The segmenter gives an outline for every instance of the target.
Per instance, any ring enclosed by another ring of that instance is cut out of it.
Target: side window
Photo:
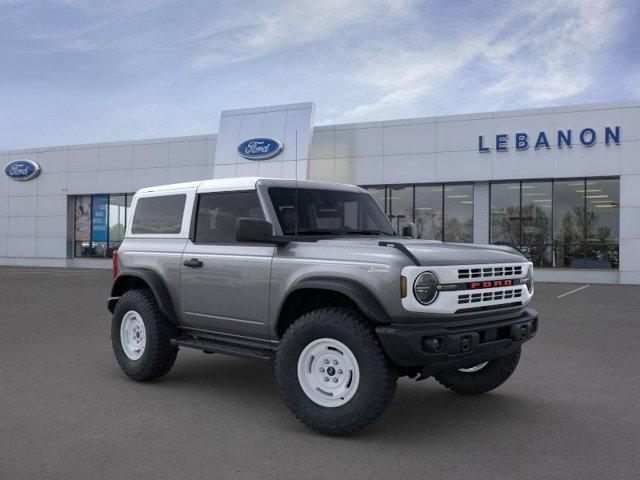
[[[237,218],[244,217],[263,219],[263,213],[258,200],[256,191],[249,192],[211,193],[199,195],[195,237],[195,243],[213,244],[218,243],[235,243],[235,227]]]
[[[184,209],[186,198],[186,194],[179,194],[175,195],[171,195],[140,198],[137,203],[132,224],[132,234],[178,234],[181,230]]]

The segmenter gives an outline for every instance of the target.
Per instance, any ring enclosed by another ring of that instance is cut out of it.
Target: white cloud
[[[12,147],[65,142],[71,143],[130,137],[162,136],[214,130],[218,111],[245,105],[315,100],[319,122],[346,122],[539,106],[562,103],[640,97],[637,61],[632,54],[637,50],[633,19],[640,9],[633,3],[618,4],[607,1],[497,0],[493,2],[453,2],[446,0],[250,0],[241,3],[222,0],[187,2],[172,0],[111,1],[55,0],[47,3],[0,0],[3,43],[0,60],[13,66],[4,73],[0,95],[9,120],[0,123]],[[33,117],[45,125],[57,125],[60,130],[43,129],[39,139],[33,136]],[[611,45],[618,47],[610,56]]]
[[[193,60],[195,68],[204,69],[261,57],[278,51],[325,40],[339,40],[340,32],[356,27],[370,25],[381,19],[387,19],[404,15],[412,3],[407,0],[327,0],[301,3],[294,0],[281,1],[271,9],[247,9],[250,13],[232,18],[232,22],[228,24],[215,23],[197,34],[193,43],[200,43],[198,53]]]
[[[356,73],[358,80],[377,91],[383,92],[380,97],[351,109],[342,114],[340,121],[351,122],[371,118],[375,115],[395,116],[401,115],[404,108],[426,94],[432,94],[441,86],[445,84],[462,68],[478,56],[486,43],[486,39],[477,38],[472,41],[464,39],[454,42],[448,40],[437,44],[432,44],[430,48],[424,48],[420,51],[398,51],[391,46],[385,47],[377,46],[376,55],[366,61]]]
[[[525,5],[518,1],[510,8],[503,9],[504,14],[495,18],[489,26],[482,26],[482,20],[470,18],[460,25],[459,34],[444,39],[427,37],[420,48],[408,49],[400,42],[386,44],[384,48],[376,45],[360,55],[363,59],[362,66],[352,76],[371,89],[370,97],[364,102],[344,112],[339,121],[371,120],[373,116],[402,115],[407,106],[419,99],[432,95],[437,96],[439,89],[450,90],[452,86],[468,82],[477,85],[476,100],[483,105],[507,105],[516,94],[520,100],[538,105],[562,101],[585,92],[593,82],[594,66],[598,54],[616,38],[616,31],[621,19],[609,0],[601,0],[588,2],[573,0],[560,3],[544,0]],[[463,69],[474,68],[468,75],[463,77]],[[473,104],[466,107],[474,110]]]
[[[593,69],[598,53],[615,38],[615,28],[621,19],[609,1],[595,1],[591,2],[571,1],[560,5],[547,2],[537,2],[527,11],[528,15],[537,15],[531,23],[527,24],[513,37],[501,40],[498,44],[498,51],[508,43],[512,46],[508,54],[497,56],[487,55],[494,65],[500,79],[483,89],[485,94],[507,96],[521,90],[531,101],[538,103],[557,102],[582,93],[591,86],[593,79]],[[564,12],[570,12],[570,16],[559,22],[553,22],[554,18],[563,18]]]
[[[90,0],[55,0],[53,2],[69,8],[82,10],[89,13],[100,14],[107,14],[117,12],[134,12],[147,11],[158,7],[164,4],[171,2],[171,0],[110,0],[107,2],[98,2]]]
[[[422,87],[408,88],[401,88],[397,89],[374,102],[360,105],[355,108],[348,110],[341,115],[340,121],[354,121],[365,118],[372,118],[383,114],[387,114],[397,108],[405,106],[414,101],[430,89],[427,85]]]

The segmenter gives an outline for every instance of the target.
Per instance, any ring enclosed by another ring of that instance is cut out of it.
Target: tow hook
[[[517,325],[512,326],[511,337],[513,341],[520,341],[526,339],[529,335],[532,329],[528,323]]]

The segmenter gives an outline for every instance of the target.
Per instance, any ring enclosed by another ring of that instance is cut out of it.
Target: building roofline
[[[640,99],[632,99],[608,102],[575,104],[568,104],[557,106],[507,110],[502,110],[422,117],[415,117],[385,120],[333,124],[313,125],[313,131],[331,131],[381,127],[402,126],[415,124],[438,123],[496,118],[520,117],[547,114],[555,114],[624,108],[640,107]],[[4,150],[0,150],[0,155],[35,154],[39,152],[122,146],[131,146],[185,141],[212,140],[217,138],[218,133],[210,133],[208,134],[140,139],[130,140],[74,144]],[[291,104],[300,108],[308,104]],[[223,112],[236,112],[235,109]]]

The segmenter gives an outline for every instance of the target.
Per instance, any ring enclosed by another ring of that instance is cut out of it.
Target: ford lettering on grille
[[[496,280],[490,281],[472,282],[467,284],[467,288],[471,289],[494,288],[499,287],[504,287],[513,285],[513,281],[510,279],[506,279],[504,280]]]

